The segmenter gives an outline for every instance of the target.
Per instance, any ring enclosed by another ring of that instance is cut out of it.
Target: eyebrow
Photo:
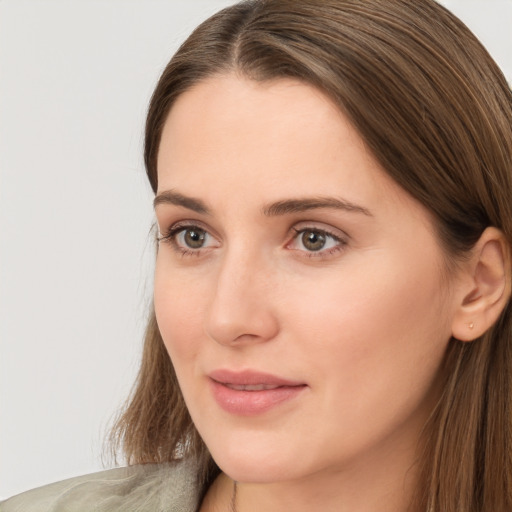
[[[202,200],[186,196],[172,190],[167,190],[157,195],[152,203],[154,208],[161,204],[169,204],[183,207],[201,214],[210,215],[210,211],[206,205]]]
[[[367,216],[374,216],[368,209],[341,198],[318,196],[320,197],[290,199],[275,202],[263,207],[262,211],[265,216],[271,217],[303,212],[315,209],[334,209],[363,214]],[[202,200],[184,195],[173,190],[167,190],[157,195],[153,202],[154,208],[161,204],[169,204],[183,207],[201,214],[210,215],[211,211]]]
[[[364,214],[368,216],[374,216],[368,209],[341,198],[319,196],[312,198],[302,198],[279,201],[264,207],[263,212],[266,216],[277,216],[308,211],[314,209],[335,209]]]

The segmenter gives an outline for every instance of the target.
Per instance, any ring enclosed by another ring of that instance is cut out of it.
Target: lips
[[[239,391],[262,391],[271,389],[275,389],[281,386],[276,385],[265,384],[253,385],[237,385],[229,383],[225,383],[224,385],[231,389]]]
[[[229,370],[216,370],[209,374],[211,390],[218,405],[224,410],[232,414],[246,416],[261,414],[299,396],[307,387],[306,383],[286,379],[270,374],[253,371],[234,372]]]

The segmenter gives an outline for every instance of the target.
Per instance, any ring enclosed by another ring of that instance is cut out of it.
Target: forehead
[[[246,186],[261,188],[283,180],[287,181],[291,193],[299,179],[311,181],[321,188],[324,182],[326,190],[317,193],[331,192],[330,187],[344,176],[345,188],[349,182],[354,189],[364,176],[371,179],[371,173],[362,171],[379,167],[352,126],[332,101],[320,91],[313,87],[295,80],[287,79],[261,83],[231,75],[212,77],[196,85],[178,98],[167,119],[162,134],[157,163],[160,190],[167,188],[179,181],[201,177],[202,182],[222,178],[230,181],[243,180]]]
[[[204,135],[196,140],[196,144],[206,149],[210,142],[210,147],[219,142],[225,142],[220,138],[227,133],[233,140],[235,137],[249,139],[253,136],[255,144],[274,141],[281,135],[293,135],[293,139],[310,137],[312,129],[317,128],[331,118],[340,120],[340,127],[348,127],[347,123],[342,123],[342,116],[337,107],[319,90],[309,85],[296,80],[286,79],[258,82],[231,74],[227,75],[217,75],[200,82],[178,97],[169,114],[165,124],[162,139],[163,143],[177,136]],[[348,136],[352,129],[347,129],[345,135]],[[332,131],[332,126],[328,126],[328,130]]]

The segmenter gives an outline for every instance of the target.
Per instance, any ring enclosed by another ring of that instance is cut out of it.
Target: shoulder
[[[119,512],[123,511],[138,512],[194,512],[198,506],[199,492],[195,468],[190,462],[181,461],[173,463],[140,465],[114,469],[74,478],[51,484],[25,492],[0,503],[0,512]]]

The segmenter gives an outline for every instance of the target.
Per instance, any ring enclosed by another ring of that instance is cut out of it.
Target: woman
[[[276,0],[239,3],[210,18],[191,35],[167,66],[154,92],[147,117],[145,159],[159,229],[154,299],[139,377],[132,397],[113,434],[132,467],[67,481],[21,495],[3,504],[2,510],[231,510],[495,511],[512,509],[510,398],[511,394],[512,94],[499,69],[469,30],[435,1]]]

